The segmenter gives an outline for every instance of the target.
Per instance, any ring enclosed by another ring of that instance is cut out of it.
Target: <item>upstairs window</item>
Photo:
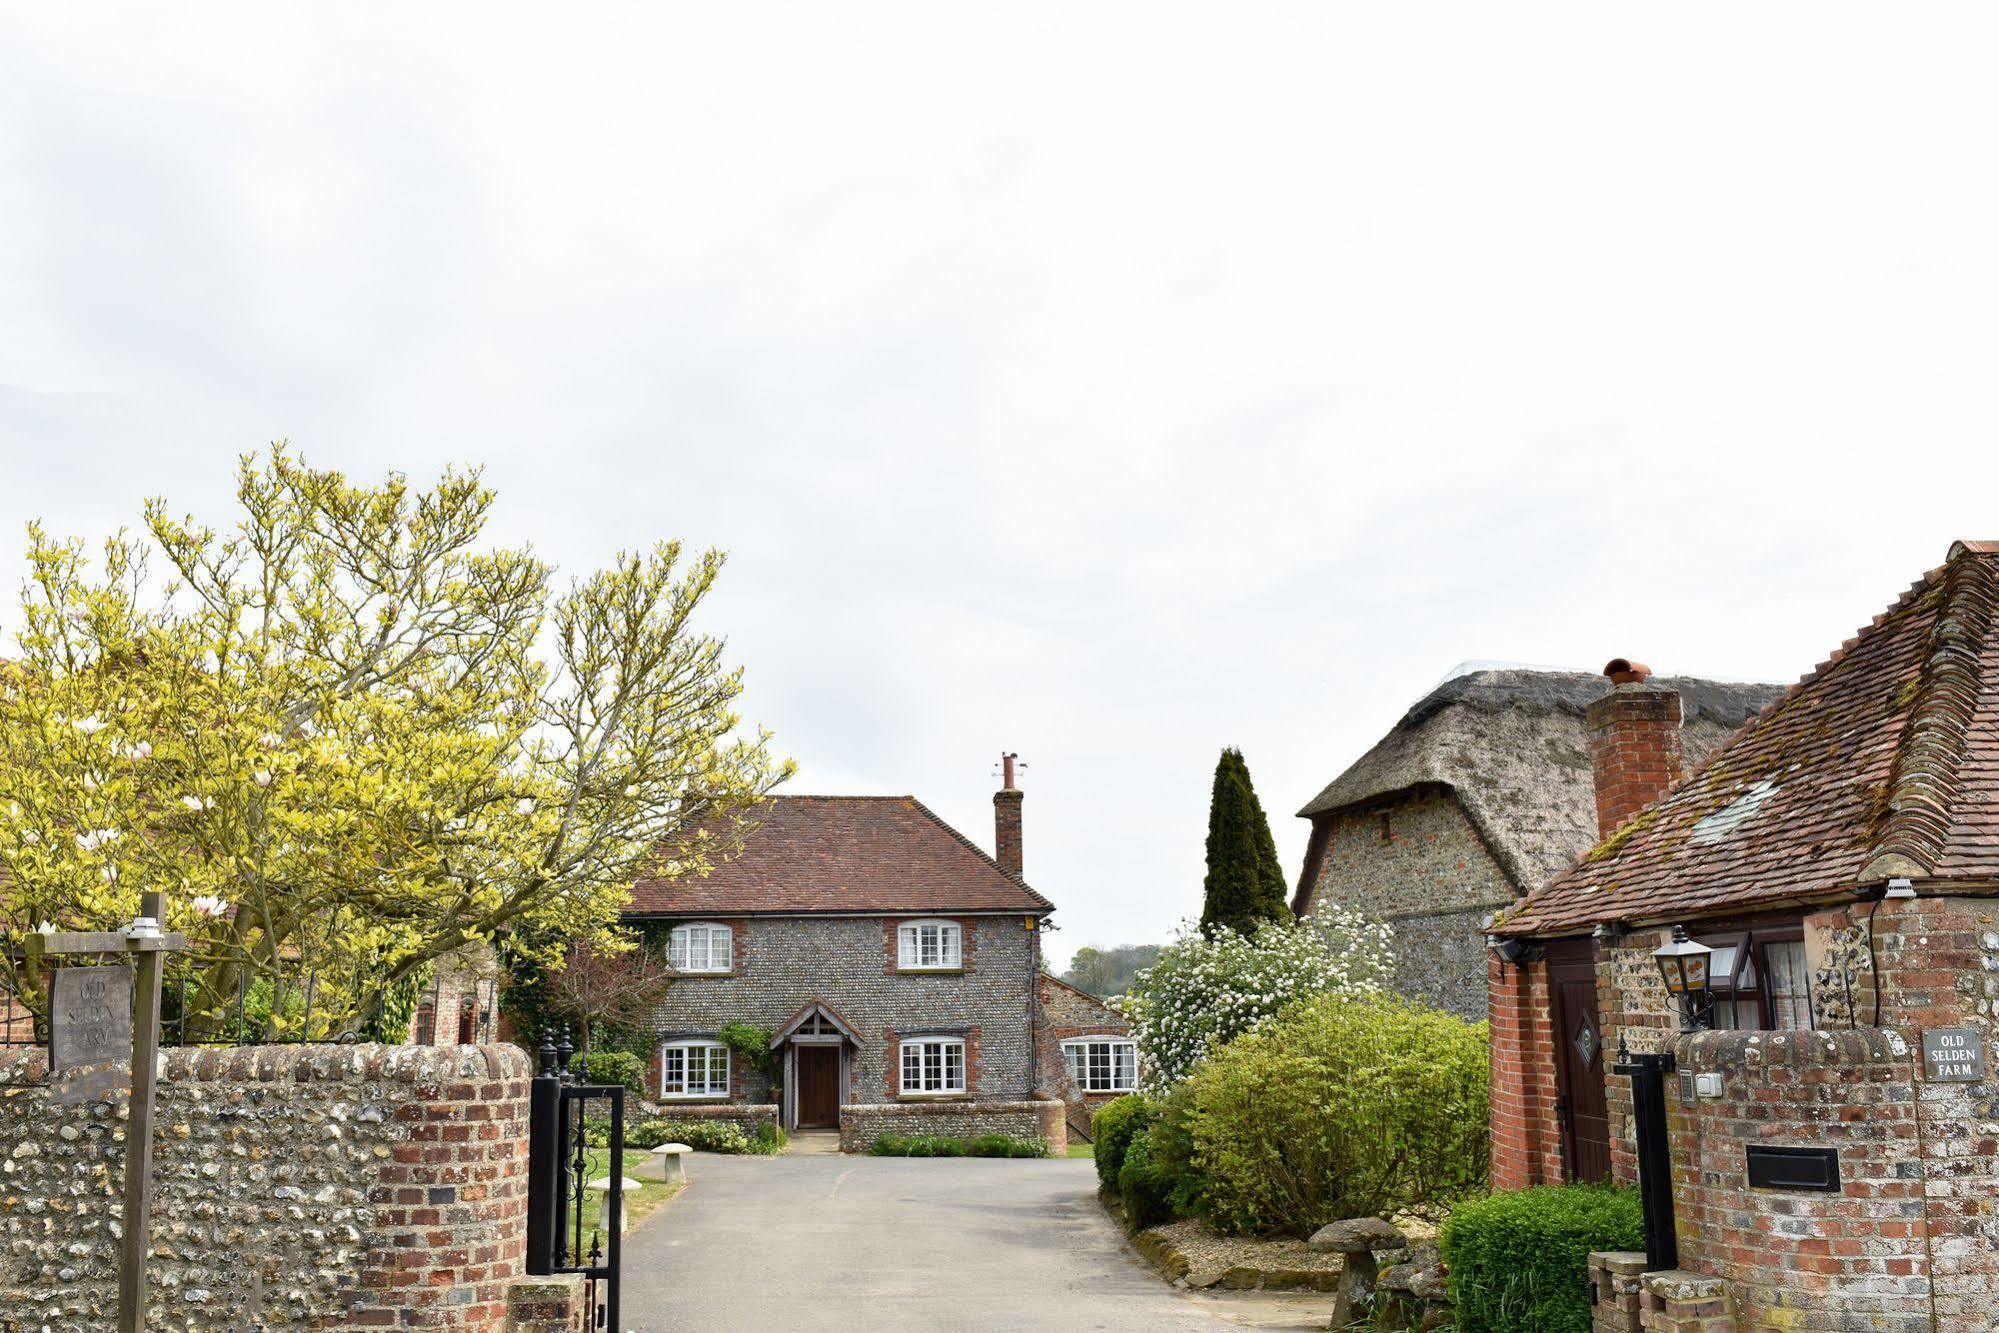
[[[955,970],[963,968],[962,928],[957,922],[943,921],[906,922],[899,927],[898,966],[900,970]]]
[[[905,1040],[900,1044],[901,1094],[907,1096],[963,1094],[966,1090],[965,1041],[958,1038],[922,1038]]]
[[[730,1089],[730,1052],[726,1046],[714,1041],[690,1041],[665,1044],[661,1049],[661,1098],[699,1098],[728,1096]]]
[[[709,923],[696,923],[674,927],[670,935],[669,964],[676,972],[700,974],[724,974],[732,971],[733,957],[732,930],[727,926]]]
[[[1088,1037],[1063,1041],[1062,1046],[1069,1071],[1079,1088],[1086,1093],[1129,1092],[1137,1088],[1137,1046],[1135,1040],[1115,1037]]]

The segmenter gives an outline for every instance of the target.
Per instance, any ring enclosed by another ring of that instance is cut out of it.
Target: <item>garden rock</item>
[[[1371,1253],[1378,1250],[1407,1249],[1407,1239],[1398,1228],[1378,1218],[1368,1217],[1335,1222],[1319,1228],[1309,1239],[1308,1244],[1312,1250],[1338,1252],[1350,1254]]]
[[[1308,1241],[1309,1249],[1322,1252],[1339,1252],[1346,1258],[1328,1325],[1331,1329],[1344,1329],[1370,1315],[1379,1269],[1375,1251],[1403,1252],[1408,1248],[1408,1240],[1399,1229],[1379,1218],[1348,1219],[1321,1227]]]

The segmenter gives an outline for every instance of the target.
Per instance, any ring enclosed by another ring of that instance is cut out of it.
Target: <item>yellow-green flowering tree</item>
[[[551,568],[526,549],[496,549],[481,540],[495,498],[476,473],[448,472],[427,490],[394,476],[373,487],[309,467],[281,446],[241,462],[238,522],[218,531],[150,502],[141,534],[112,537],[94,563],[83,546],[32,526],[15,656],[0,678],[0,917],[9,937],[0,982],[40,1013],[46,986],[29,936],[39,929],[109,929],[132,918],[143,888],[166,893],[168,923],[194,945],[170,973],[170,995],[185,993],[194,1032],[217,1032],[236,999],[254,986],[278,1031],[297,1021],[308,976],[314,989],[312,1036],[359,1029],[376,1004],[445,953],[501,934],[541,942],[550,962],[608,927],[640,874],[691,875],[732,850],[740,815],[791,770],[769,753],[767,733],[741,734],[733,707],[742,679],[692,619],[723,564],[715,551],[688,558],[670,542],[557,589]]]

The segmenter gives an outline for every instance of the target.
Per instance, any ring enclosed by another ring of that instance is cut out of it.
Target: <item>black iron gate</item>
[[[592,1328],[618,1333],[624,1172],[624,1087],[617,1085],[589,1085],[569,1068],[574,1051],[566,1033],[545,1035],[539,1051],[540,1070],[531,1087],[527,1238],[527,1267],[530,1275],[581,1274],[586,1278]],[[608,1186],[600,1199],[591,1199],[592,1155],[602,1149]]]

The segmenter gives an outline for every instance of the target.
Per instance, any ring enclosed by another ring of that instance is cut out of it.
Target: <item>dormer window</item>
[[[902,923],[898,931],[898,969],[905,971],[942,971],[963,970],[962,926],[954,921],[933,920]]]
[[[692,923],[674,927],[671,931],[668,954],[669,965],[677,972],[691,974],[727,974],[733,970],[733,932],[729,926],[712,923]]]

